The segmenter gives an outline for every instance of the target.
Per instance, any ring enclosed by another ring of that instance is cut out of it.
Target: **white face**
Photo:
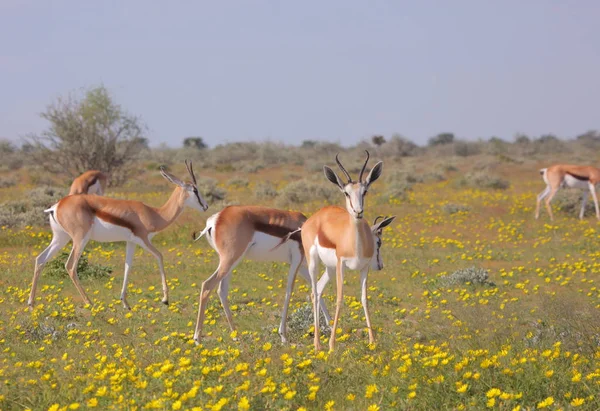
[[[345,195],[347,211],[356,219],[362,219],[364,212],[364,200],[366,193],[367,195],[368,187],[363,183],[351,183],[346,185],[345,185],[342,191]]]
[[[185,205],[191,208],[195,209],[199,211],[205,211],[208,209],[208,205],[195,185],[191,184],[185,184],[184,188],[187,193],[187,197],[185,201]]]

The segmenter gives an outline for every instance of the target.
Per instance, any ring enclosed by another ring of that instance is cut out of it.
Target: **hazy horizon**
[[[200,136],[211,146],[234,141],[272,140],[297,145],[304,140],[321,140],[350,145],[379,133],[388,138],[396,132],[421,145],[439,132],[453,132],[456,137],[471,140],[496,136],[510,141],[517,132],[533,136],[551,133],[566,139],[599,127],[597,98],[600,94],[600,36],[595,34],[600,4],[590,0],[575,2],[533,0],[528,2],[426,1],[417,3],[384,1],[369,3],[349,1],[286,3],[259,1],[236,4],[211,2],[150,3],[141,1],[89,3],[69,1],[42,2],[6,0],[0,4],[0,91],[0,137],[16,141],[22,136],[44,130],[48,124],[38,116],[53,100],[70,92],[103,84],[129,113],[140,116],[148,127],[147,136],[152,146],[164,143],[177,148],[185,137]]]

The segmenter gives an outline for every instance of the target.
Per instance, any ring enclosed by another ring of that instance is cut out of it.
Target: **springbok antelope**
[[[51,244],[36,258],[36,263],[28,305],[33,308],[37,283],[44,265],[60,251],[71,238],[73,246],[66,264],[66,268],[72,281],[85,303],[92,304],[79,282],[77,274],[78,261],[88,241],[111,242],[126,241],[126,258],[123,285],[120,298],[124,307],[130,309],[126,299],[127,282],[136,245],[140,246],[151,253],[157,260],[162,280],[163,296],[162,302],[168,305],[168,289],[161,254],[151,242],[151,238],[174,222],[186,206],[205,212],[208,206],[199,192],[191,163],[185,163],[193,182],[183,182],[161,168],[162,176],[177,186],[165,204],[157,209],[138,201],[121,200],[86,194],[67,196],[45,211],[50,214],[50,222],[53,233]]]
[[[324,166],[324,172],[327,179],[340,188],[346,199],[346,209],[335,206],[324,207],[311,216],[302,226],[301,235],[305,256],[307,261],[313,294],[313,313],[318,313],[320,301],[316,277],[319,260],[323,262],[329,271],[335,268],[337,288],[336,307],[329,343],[330,351],[335,348],[335,333],[338,323],[341,305],[343,301],[343,285],[344,269],[347,268],[360,271],[361,279],[361,300],[364,310],[370,343],[374,342],[374,338],[368,311],[367,298],[367,278],[369,270],[369,264],[373,257],[375,248],[372,233],[368,223],[363,219],[364,211],[364,199],[372,183],[380,177],[384,162],[379,162],[372,168],[363,182],[363,175],[369,159],[369,154],[367,150],[367,157],[360,173],[358,181],[354,182],[336,155],[336,162],[348,180],[345,184],[331,168]],[[315,351],[320,350],[319,325],[319,315],[314,315],[314,341]]]
[[[108,178],[106,174],[100,171],[94,170],[90,170],[85,172],[75,179],[74,180],[70,188],[68,195],[81,194],[92,194],[103,195],[105,190]]]
[[[209,245],[219,254],[219,265],[214,273],[202,283],[198,316],[194,336],[195,343],[200,343],[207,301],[212,290],[218,285],[218,294],[231,331],[235,330],[228,301],[229,285],[233,269],[244,259],[259,261],[277,261],[290,263],[284,306],[279,331],[282,342],[287,343],[287,334],[286,319],[295,277],[297,272],[310,283],[310,279],[304,259],[299,229],[306,220],[305,216],[301,213],[256,206],[230,206],[208,218],[205,229],[194,239],[197,240],[206,235]],[[327,322],[330,323],[330,316],[323,301],[321,301],[321,309]],[[283,237],[293,240],[284,245]]]
[[[541,202],[545,199],[545,206],[549,215],[551,220],[553,220],[553,215],[550,204],[554,196],[561,187],[578,188],[583,190],[583,199],[581,209],[578,218],[583,219],[585,209],[590,191],[591,192],[595,207],[596,216],[600,221],[600,210],[595,186],[600,182],[600,169],[595,167],[558,164],[540,170],[543,179],[547,186],[537,197],[535,217],[537,220],[539,216]]]
[[[383,228],[387,227],[395,218],[395,216],[387,217],[379,216],[375,218],[373,225],[370,228],[375,246],[376,249],[370,263],[370,268],[376,271],[381,271],[384,267],[383,259],[381,255],[382,238]],[[324,313],[328,310],[323,310],[324,301],[322,299],[322,294],[326,285],[329,282],[335,267],[327,267],[324,273],[317,283],[317,294],[320,299],[321,309]],[[292,237],[298,234],[302,230],[301,228],[292,232],[282,239],[279,245],[274,248],[276,248],[288,241]],[[288,278],[288,288],[291,294],[291,288],[293,288],[294,276]],[[306,274],[301,274],[310,282],[310,276],[304,266],[301,266],[300,269],[305,269]],[[281,319],[287,321],[287,307],[285,307]],[[286,293],[286,304],[289,304],[289,299]],[[384,219],[378,223],[379,218]],[[292,285],[290,288],[290,282]],[[327,320],[327,315],[325,317]]]

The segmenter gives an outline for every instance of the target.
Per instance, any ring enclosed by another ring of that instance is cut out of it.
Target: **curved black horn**
[[[376,225],[378,220],[381,218],[381,219],[385,219],[387,217],[383,216],[377,216],[374,221],[373,225]]]
[[[338,155],[339,157],[339,153],[337,153],[336,156],[336,161],[338,165],[341,170],[346,176],[348,180],[348,184],[352,182],[352,180],[349,174],[343,166],[339,160]]]
[[[194,185],[197,185],[196,177],[195,176],[193,170],[192,162],[190,160],[188,164],[188,160],[187,159],[184,161],[187,169],[192,178]]]
[[[362,178],[368,162],[370,157],[369,152],[366,150],[365,150],[367,157],[360,173],[359,178],[359,182],[361,182],[363,181]]]

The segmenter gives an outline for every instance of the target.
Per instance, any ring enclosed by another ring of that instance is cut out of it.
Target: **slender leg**
[[[132,262],[136,244],[132,242],[126,242],[126,252],[124,276],[122,289],[120,298],[122,302],[124,308],[130,310],[131,308],[128,303],[126,299],[126,295],[128,282],[128,278],[132,264]]]
[[[328,326],[331,327],[331,317],[323,300],[322,295],[325,287],[330,280],[332,273],[333,269],[329,267],[326,267],[325,271],[319,280],[317,284],[317,294],[320,302],[321,310],[322,311]]]
[[[367,281],[369,269],[368,264],[361,272],[361,302],[363,306],[369,337],[369,342],[371,345],[374,341],[374,337],[373,333],[370,319],[368,311],[367,288]]]
[[[219,262],[219,266],[215,272],[206,280],[202,284],[201,288],[198,313],[194,336],[194,340],[198,345],[200,342],[202,329],[204,321],[206,305],[207,305],[208,298],[211,292],[222,280],[236,263],[235,261],[223,260]]]
[[[558,188],[552,188],[549,194],[546,199],[545,204],[546,208],[552,222],[554,220],[553,218],[553,214],[551,209],[550,204],[553,198],[556,194],[558,190]]]
[[[538,193],[537,199],[535,215],[535,219],[539,219],[540,206],[543,199],[549,194],[551,189],[549,185],[547,185],[545,189],[539,194]]]
[[[156,257],[161,277],[163,293],[163,297],[162,302],[163,304],[168,305],[168,287],[165,274],[162,255],[153,245],[148,238],[142,238],[142,242],[137,243]]]
[[[228,323],[231,331],[235,331],[232,318],[232,313],[229,306],[228,298],[229,286],[232,274],[233,266],[219,283],[218,288],[218,294]]]
[[[66,232],[62,231],[55,231],[53,234],[53,238],[49,246],[36,258],[36,262],[28,304],[29,308],[34,306],[36,290],[39,277],[46,263],[52,259],[68,242],[70,238]]]
[[[317,248],[313,245],[310,250],[310,257],[307,262],[308,262],[308,267],[313,297],[313,306],[314,328],[314,348],[316,352],[321,350],[320,340],[319,317],[320,304],[319,299],[317,293],[317,281],[316,277],[318,268],[319,258]]]
[[[600,220],[600,210],[597,195],[595,188],[595,186],[591,181],[589,184],[590,191],[592,195],[594,202],[596,214],[597,219]]]
[[[335,347],[336,337],[336,332],[338,324],[341,307],[343,300],[343,264],[338,257],[336,268],[336,283],[337,289],[336,304],[336,308],[333,325],[331,332],[329,343],[330,351],[333,351]]]
[[[80,283],[78,278],[77,271],[78,262],[84,249],[86,245],[89,240],[89,236],[86,233],[86,236],[82,238],[73,237],[73,247],[70,255],[65,266],[73,283],[83,299],[86,304],[92,304],[90,299],[87,296],[83,288]]]
[[[290,266],[288,274],[285,299],[279,329],[278,331],[281,338],[282,343],[287,343],[287,318],[291,296],[293,289],[297,273],[300,266],[303,260],[302,254],[298,253],[292,253],[290,262]],[[307,278],[309,273],[306,273]],[[308,279],[310,283],[310,276]]]
[[[579,219],[583,219],[586,205],[587,205],[587,203],[589,195],[589,191],[584,191],[583,193],[582,204],[581,209],[579,215]]]

